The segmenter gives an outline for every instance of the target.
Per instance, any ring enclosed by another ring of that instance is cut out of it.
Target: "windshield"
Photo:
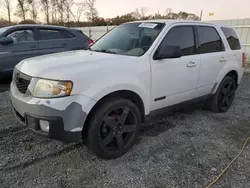
[[[147,51],[155,40],[165,25],[164,23],[150,23],[146,22],[148,23],[129,23],[118,26],[101,38],[89,48],[89,50],[94,51],[106,53],[111,53],[125,55],[136,56],[140,56],[147,52]]]
[[[6,28],[0,28],[0,36],[8,29]]]

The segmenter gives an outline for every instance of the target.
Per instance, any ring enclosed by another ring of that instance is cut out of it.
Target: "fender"
[[[225,64],[225,65],[221,70],[218,75],[216,79],[216,86],[213,90],[212,94],[216,93],[219,86],[224,77],[231,71],[236,71],[236,72],[238,76],[237,84],[238,83],[239,85],[242,75],[240,72],[238,64]]]
[[[150,82],[141,82],[138,78],[134,77],[130,77],[128,80],[128,77],[120,77],[120,79],[116,79],[115,80],[113,76],[108,78],[107,77],[102,80],[102,82],[96,82],[89,85],[88,84],[88,89],[84,89],[80,92],[84,95],[91,98],[96,101],[98,101],[109,94],[113,93],[113,92],[125,90],[134,92],[135,93],[142,99],[145,111],[145,115],[149,114],[150,104]],[[148,85],[146,84],[144,83],[148,83]]]

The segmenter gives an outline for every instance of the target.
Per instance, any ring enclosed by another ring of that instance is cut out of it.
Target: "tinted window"
[[[46,29],[40,29],[40,40],[53,40],[57,39],[70,38],[67,34],[64,34],[64,32],[60,32],[60,30]]]
[[[161,45],[175,46],[179,46],[180,47],[182,52],[182,56],[192,55],[195,54],[195,45],[193,29],[191,26],[178,26],[173,28],[167,33]]]
[[[69,32],[65,30],[62,30],[61,33],[64,39],[65,38],[74,38],[75,36]]]
[[[9,28],[6,27],[4,28],[0,28],[0,35],[1,35]]]
[[[236,50],[241,49],[240,43],[236,33],[232,28],[227,28],[223,27],[221,28],[226,37],[230,47],[232,50]]]
[[[204,53],[208,53],[224,51],[224,46],[220,37],[218,33],[215,28],[206,26],[199,26],[198,29],[199,38],[200,42],[199,52],[202,54]]]
[[[7,35],[7,37],[11,37],[14,41],[15,43],[26,42],[34,41],[34,32],[31,30],[27,29],[23,29],[21,30],[17,30],[12,32]]]

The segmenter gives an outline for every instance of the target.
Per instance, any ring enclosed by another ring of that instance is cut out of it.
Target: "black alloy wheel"
[[[119,98],[111,98],[105,101],[93,114],[88,124],[88,129],[86,133],[84,133],[84,139],[89,149],[93,151],[98,157],[105,159],[111,159],[120,157],[124,154],[132,147],[135,142],[139,132],[139,126],[141,122],[141,116],[139,111],[137,107],[134,103],[129,100],[123,98]]]
[[[225,112],[229,110],[234,100],[237,87],[237,83],[235,79],[234,78],[230,76],[226,76],[222,81],[218,88],[216,93],[213,96],[210,101],[210,107],[213,111],[218,112]]]
[[[232,79],[227,79],[227,80],[223,85],[221,89],[220,95],[219,98],[219,105],[222,110],[223,111],[229,109],[231,106],[235,96],[236,85],[234,80]]]
[[[114,152],[123,150],[122,149],[127,147],[133,141],[136,134],[137,129],[136,120],[136,115],[130,111],[131,110],[127,107],[123,108],[118,108],[113,110],[109,113],[103,118],[103,121],[100,127],[99,138],[99,143],[103,150],[116,151]]]

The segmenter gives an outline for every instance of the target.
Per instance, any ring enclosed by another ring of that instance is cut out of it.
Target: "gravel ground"
[[[205,187],[215,176],[219,174],[221,169],[225,167],[239,151],[244,141],[250,134],[250,73],[244,76],[242,85],[238,89],[236,99],[232,108],[226,113],[222,114],[218,114],[199,108],[193,108],[183,109],[170,115],[162,115],[154,118],[147,122],[141,132],[141,135],[136,144],[127,154],[120,158],[115,160],[106,161],[99,159],[89,152],[82,142],[67,145],[57,141],[53,141],[37,135],[18,123],[14,118],[11,112],[8,92],[0,93],[0,188],[19,187],[29,187],[33,188],[44,187],[53,188],[84,187],[109,187],[113,188],[124,187],[132,188],[134,187],[143,188],[188,187],[192,188]],[[223,177],[214,187],[224,187],[229,188],[233,187],[242,188],[250,187],[250,143],[244,151],[242,155]]]

